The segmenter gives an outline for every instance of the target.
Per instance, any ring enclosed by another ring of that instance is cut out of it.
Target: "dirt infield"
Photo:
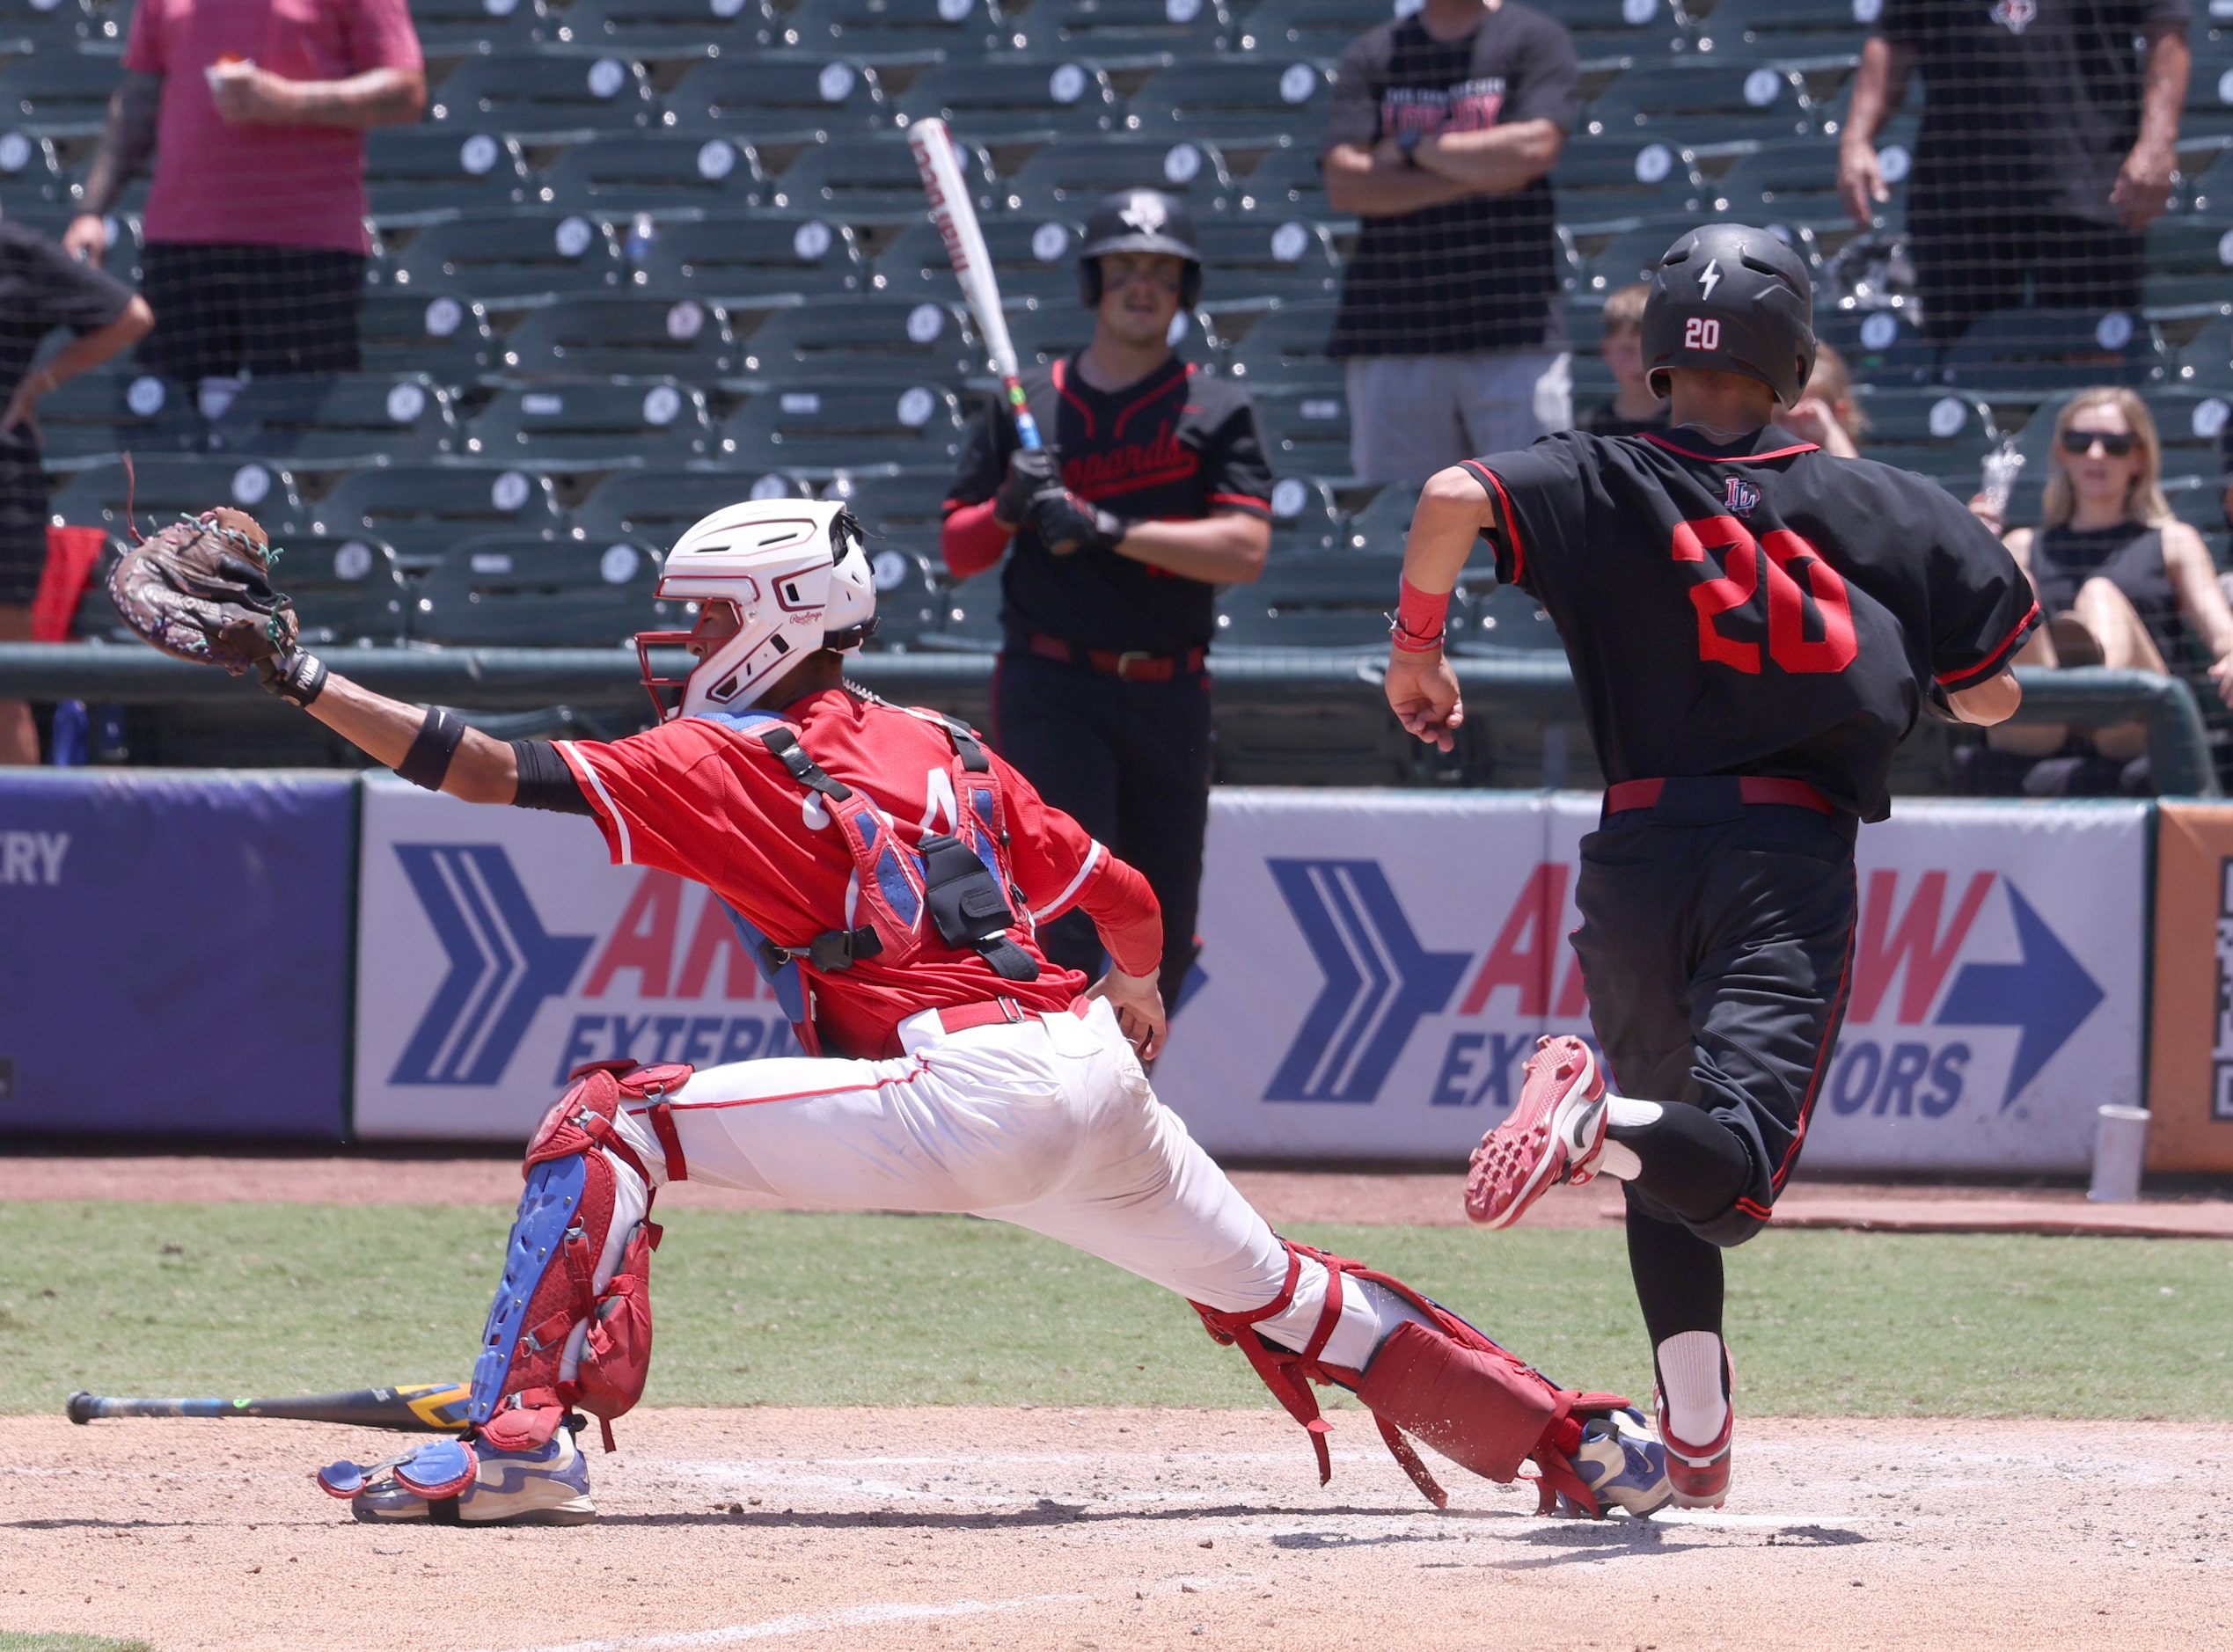
[[[2233,1630],[2233,1427],[2053,1423],[1745,1423],[1736,1496],[1726,1512],[1595,1524],[1536,1519],[1532,1495],[1447,1471],[1451,1510],[1427,1509],[1354,1410],[1336,1415],[1335,1483],[1321,1491],[1300,1430],[1271,1412],[943,1410],[648,1412],[623,1420],[620,1454],[592,1462],[604,1520],[593,1528],[514,1532],[359,1526],[310,1483],[315,1465],[393,1438],[307,1424],[0,1422],[0,1627],[144,1635],[162,1652],[192,1648],[636,1651],[772,1641],[808,1648],[1909,1648],[2224,1644]]]
[[[0,1187],[13,1199],[297,1202],[336,1204],[509,1204],[518,1196],[518,1163],[502,1158],[306,1158],[191,1156],[46,1157],[0,1157]],[[1797,1181],[1787,1188],[1775,1207],[1777,1225],[1907,1232],[1995,1232],[2233,1239],[2233,1199],[2156,1198],[2133,1204],[2092,1204],[2076,1189],[1893,1186]],[[1461,1180],[1455,1173],[1431,1174],[1241,1170],[1233,1179],[1274,1224],[1321,1222],[1379,1225],[1461,1225]],[[1578,1188],[1556,1188],[1524,1218],[1525,1224],[1570,1227],[1618,1224],[1622,1216],[1618,1185],[1608,1181]],[[662,1193],[663,1209],[779,1209],[772,1198],[685,1183]]]

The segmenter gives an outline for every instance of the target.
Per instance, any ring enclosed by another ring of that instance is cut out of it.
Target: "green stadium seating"
[[[1351,475],[1349,410],[1345,398],[1336,391],[1298,395],[1278,393],[1258,395],[1256,402],[1268,455],[1276,471],[1338,478]]]
[[[1861,14],[1876,15],[1867,0],[1717,0],[1698,27],[1698,50],[1716,60],[1777,61],[1857,57],[1871,28]]]
[[[1815,327],[1818,338],[1838,350],[1856,382],[1871,382],[1890,385],[1921,383],[1936,378],[1939,348],[1916,331],[1903,313],[1887,309],[1824,311],[1818,297]]]
[[[777,311],[743,345],[736,379],[753,389],[935,383],[954,386],[986,373],[985,357],[965,305],[956,299],[877,297],[819,302]]]
[[[980,226],[1004,302],[1031,296],[1056,300],[1076,294],[1075,255],[1080,242],[1081,226],[1074,218],[1032,216],[985,219]],[[877,258],[872,281],[877,292],[894,298],[948,300],[959,293],[956,278],[938,227],[926,218],[901,230]]]
[[[51,515],[68,524],[102,527],[119,538],[128,537],[125,504],[129,498],[137,526],[143,533],[179,517],[228,504],[255,517],[273,537],[284,540],[305,517],[293,476],[285,470],[258,461],[209,456],[153,455],[135,457],[130,478],[121,464],[106,464],[77,471],[52,501]]]
[[[2168,377],[2180,386],[2222,392],[2233,385],[2233,306],[2206,320],[2199,330],[2179,347]]]
[[[1297,556],[1269,561],[1257,582],[1227,588],[1218,601],[1216,647],[1222,655],[1300,648],[1364,651],[1385,649],[1389,629],[1386,615],[1395,597],[1390,567],[1337,554]]]
[[[1300,217],[1329,223],[1337,218],[1327,201],[1317,147],[1300,144],[1268,152],[1255,168],[1234,182],[1234,208],[1242,214]]]
[[[1551,177],[1560,216],[1570,222],[1599,222],[1609,219],[1700,213],[1710,195],[1693,155],[1679,146],[1658,138],[1641,143],[1622,135],[1608,138],[1577,138],[1564,145]]]
[[[622,643],[640,630],[672,628],[681,624],[684,604],[655,600],[661,551],[633,537],[597,540],[494,534],[467,538],[450,547],[421,585],[410,622],[414,640],[451,646],[516,647],[602,647]]]
[[[1834,139],[1775,143],[1742,156],[1710,186],[1710,208],[1717,216],[1757,224],[1777,223],[1823,232],[1849,233],[1854,226],[1837,193],[1838,145]],[[1876,223],[1879,228],[1895,228],[1904,223],[1906,190],[1893,184],[1890,201],[1877,209]]]
[[[714,454],[714,434],[702,391],[669,378],[553,380],[502,391],[468,425],[465,452],[471,461],[543,470],[605,470],[656,464],[676,464],[708,460]]]
[[[843,223],[805,217],[794,220],[723,217],[660,224],[641,258],[646,291],[666,296],[696,297],[703,303],[737,305],[860,294],[869,279],[853,230]]]
[[[1124,113],[1105,73],[1093,64],[1069,60],[1036,61],[1012,58],[984,62],[955,62],[927,69],[896,102],[906,124],[933,117],[943,119],[963,142],[977,143],[1089,140],[1121,129]]]
[[[1045,54],[1058,51],[1125,55],[1167,53],[1180,56],[1200,56],[1224,50],[1232,43],[1235,32],[1233,15],[1223,0],[1038,0],[1023,16],[1022,22],[1031,49]]]
[[[42,208],[60,211],[71,206],[70,188],[51,138],[17,129],[0,131],[0,193],[4,193],[9,208],[18,216]]]
[[[2204,137],[2233,135],[2233,48],[2205,46],[2195,51],[2179,124],[2181,141]]]
[[[648,468],[618,472],[602,481],[572,513],[572,526],[594,540],[631,536],[663,546],[671,546],[689,527],[712,512],[749,499],[812,496],[810,484],[777,471],[755,476],[749,471]]]
[[[803,150],[778,179],[770,204],[798,212],[826,212],[853,221],[913,221],[926,212],[922,182],[911,149],[903,135],[843,136]],[[960,172],[979,212],[992,212],[999,198],[989,159],[983,151],[955,139]]]
[[[536,188],[517,142],[487,132],[467,132],[425,125],[374,129],[366,135],[365,182],[370,215],[384,225],[404,225],[469,215],[515,211],[536,201]]]
[[[1336,60],[1351,42],[1390,15],[1387,6],[1354,0],[1264,0],[1252,8],[1243,7],[1237,31],[1240,50],[1283,62],[1313,58]]]
[[[452,544],[469,537],[498,531],[554,538],[566,524],[549,478],[531,472],[450,465],[393,464],[346,474],[309,512],[310,531],[335,538],[374,536],[393,547],[406,567],[421,570],[432,566]]]
[[[37,413],[44,463],[48,469],[79,469],[128,450],[137,455],[194,450],[203,445],[207,429],[195,407],[194,387],[139,370],[111,369],[92,370],[62,384],[41,398]]]
[[[1002,640],[999,617],[1001,603],[1001,570],[996,567],[945,588],[933,623],[919,632],[914,646],[926,650],[987,654],[998,651]]]
[[[1981,318],[1946,351],[1943,369],[1946,382],[1987,396],[2045,395],[2079,384],[2112,383],[2140,385],[2162,377],[2165,369],[2155,327],[2141,317],[2089,311],[2030,309],[2002,311]]]
[[[1944,481],[1966,499],[1981,482],[1980,464],[1999,443],[2002,433],[1995,427],[1990,408],[1972,398],[1944,389],[1892,387],[1861,384],[1855,387],[1855,406],[1866,420],[1866,428],[1857,435],[1863,457]]]
[[[921,62],[1014,49],[1024,43],[1022,33],[1006,22],[995,0],[802,0],[787,19],[800,47],[809,51],[854,53],[880,62]]]
[[[1204,271],[1204,300],[1220,307],[1247,301],[1267,301],[1287,304],[1333,302],[1340,297],[1343,267],[1326,226],[1295,218],[1280,222],[1253,218],[1204,222],[1197,226]]]
[[[18,51],[25,49],[48,54],[77,50],[89,44],[105,43],[97,27],[97,12],[84,0],[0,0],[0,40]]]
[[[1142,139],[1131,135],[1087,143],[1058,143],[1039,150],[1005,183],[1004,193],[1009,210],[1034,214],[1058,213],[1082,221],[1106,195],[1127,189],[1149,186],[1182,199],[1197,219],[1226,211],[1234,199],[1234,184],[1222,155],[1213,145],[1186,140]]]
[[[2207,217],[2168,216],[2158,219],[2147,228],[2143,303],[2149,309],[2222,304],[2233,296],[2233,216],[2221,214]]]
[[[29,136],[56,139],[96,137],[104,128],[110,98],[123,77],[120,59],[114,54],[61,50],[20,58],[0,69],[0,128],[18,128]]]
[[[340,469],[389,463],[422,463],[457,456],[461,435],[448,391],[423,374],[399,376],[357,374],[262,376],[245,384],[210,429],[210,451],[286,461],[292,470]]]
[[[620,217],[646,213],[653,217],[739,212],[762,206],[770,190],[755,149],[726,135],[660,132],[608,136],[567,149],[543,175],[552,202],[558,209]]]
[[[1090,343],[1094,326],[1093,313],[1077,302],[1074,293],[1041,300],[1029,299],[1006,311],[1013,344],[1023,369],[1048,366],[1055,358],[1074,354]],[[1175,319],[1173,346],[1182,356],[1204,365],[1213,362],[1218,352],[1200,313],[1182,311]]]
[[[495,303],[545,302],[561,296],[622,292],[629,274],[611,224],[584,215],[538,211],[505,216],[472,217],[436,223],[419,231],[395,267],[391,289],[413,294],[446,293]]]
[[[1804,78],[1794,69],[1768,66],[1685,62],[1633,68],[1615,78],[1587,108],[1579,131],[1591,136],[1629,137],[1643,143],[1656,139],[1690,148],[1742,142],[1761,143],[1809,135],[1817,129]]]
[[[950,475],[960,456],[966,429],[953,391],[927,384],[894,387],[771,390],[753,397],[721,425],[722,461],[752,470],[783,470],[825,476],[837,471],[913,470]]]
[[[1474,591],[1465,603],[1453,603],[1450,618],[1449,653],[1459,657],[1492,658],[1517,654],[1537,654],[1563,650],[1563,643],[1548,616],[1531,596],[1517,587],[1501,586]]]
[[[440,382],[455,385],[471,383],[496,365],[496,344],[485,306],[472,299],[443,295],[430,297],[392,291],[368,295],[359,316],[363,370],[379,372],[423,370]]]
[[[1354,514],[1350,522],[1349,549],[1375,557],[1401,557],[1420,490],[1417,484],[1392,484],[1380,489],[1364,508]]]
[[[314,534],[290,536],[282,545],[277,577],[295,607],[303,643],[311,646],[394,646],[405,641],[410,595],[393,546],[370,536],[326,537]]]
[[[1341,363],[1325,355],[1336,312],[1333,305],[1299,305],[1270,311],[1254,322],[1232,352],[1228,372],[1253,391],[1258,386],[1300,394],[1345,394],[1345,372]]]
[[[1342,551],[1346,545],[1346,524],[1332,486],[1320,478],[1282,474],[1274,483],[1270,501],[1272,516],[1270,556],[1317,555]],[[1347,471],[1345,461],[1339,468]]]
[[[409,10],[424,53],[430,58],[531,50],[536,42],[554,37],[554,26],[543,0],[413,0]]]
[[[740,371],[743,356],[725,310],[692,298],[626,298],[571,299],[528,311],[502,341],[502,371],[507,377],[523,379],[597,376],[668,376],[702,384],[733,377]]]
[[[645,61],[747,55],[786,44],[786,24],[768,0],[572,0],[554,18],[551,32],[557,44],[574,50],[605,52]]]
[[[868,646],[873,650],[903,652],[913,647],[939,620],[944,593],[932,560],[922,553],[870,539],[865,549],[877,591],[877,629]]]
[[[678,129],[688,132],[719,132],[751,138],[787,134],[802,140],[880,129],[890,126],[890,110],[875,69],[866,64],[824,56],[770,56],[711,62],[691,69],[665,98],[665,107]]]
[[[953,478],[928,471],[896,475],[835,475],[823,490],[823,498],[844,501],[875,542],[880,538],[937,560],[946,500]]]
[[[1168,142],[1179,138],[1233,143],[1246,142],[1273,147],[1294,145],[1318,150],[1330,103],[1331,72],[1324,65],[1307,60],[1237,58],[1222,62],[1183,62],[1152,75],[1129,101],[1128,109],[1143,135]]]
[[[590,135],[645,129],[657,124],[659,112],[642,64],[617,56],[507,55],[468,59],[432,92],[426,119],[478,130],[494,130],[531,143],[566,143]]]
[[[1557,19],[1570,33],[1578,56],[1586,61],[1628,57],[1640,63],[1660,61],[1696,48],[1682,8],[1672,0],[1543,0],[1539,9]]]

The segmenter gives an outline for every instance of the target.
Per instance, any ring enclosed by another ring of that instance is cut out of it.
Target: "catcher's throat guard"
[[[506,1246],[503,1268],[473,1371],[467,1414],[477,1436],[504,1451],[540,1447],[574,1406],[599,1417],[611,1450],[610,1422],[637,1403],[647,1378],[652,1337],[648,1268],[662,1232],[648,1217],[658,1185],[685,1179],[686,1168],[663,1096],[682,1087],[693,1071],[683,1064],[642,1068],[631,1062],[604,1062],[575,1070],[570,1087],[545,1116],[526,1151],[525,1187]],[[655,1181],[648,1159],[663,1173]]]

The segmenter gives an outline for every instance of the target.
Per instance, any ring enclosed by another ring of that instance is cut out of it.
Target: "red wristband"
[[[1424,653],[1439,649],[1442,645],[1450,593],[1432,594],[1419,589],[1406,578],[1401,581],[1399,606],[1391,632],[1392,645],[1397,651]]]

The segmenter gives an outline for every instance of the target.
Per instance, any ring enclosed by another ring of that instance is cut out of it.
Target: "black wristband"
[[[429,792],[440,792],[456,749],[466,734],[466,723],[454,713],[441,706],[428,706],[421,727],[408,752],[393,771],[402,778]]]

